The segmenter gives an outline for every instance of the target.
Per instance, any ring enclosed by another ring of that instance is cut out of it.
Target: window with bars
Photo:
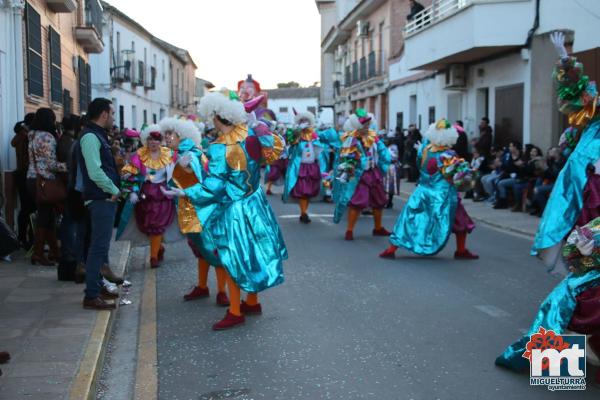
[[[430,106],[428,110],[428,123],[431,124],[435,122],[435,108],[434,106]]]
[[[89,65],[85,61],[82,57],[78,57],[78,67],[79,89],[79,104],[80,114],[86,111],[88,106],[91,101],[91,70]]]
[[[72,105],[73,100],[72,98],[69,90],[65,89],[62,94],[63,114],[64,115],[69,115],[73,114]]]
[[[50,87],[51,101],[57,103],[62,103],[62,83],[61,60],[61,45],[60,34],[50,27],[49,28],[50,56],[49,60],[50,64]]]
[[[28,94],[43,97],[44,93],[43,82],[42,41],[41,36],[41,25],[40,16],[31,5],[27,3],[25,12],[26,24],[27,58]]]

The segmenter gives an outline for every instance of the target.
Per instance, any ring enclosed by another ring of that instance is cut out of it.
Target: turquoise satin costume
[[[205,260],[211,265],[217,267],[221,266],[221,263],[215,252],[217,248],[210,230],[204,229],[198,233],[194,232],[186,233],[187,236],[192,242]],[[180,141],[178,148],[178,156],[182,157],[190,155],[190,162],[189,166],[200,183],[207,177],[207,173],[202,165],[202,152],[191,139],[185,138]],[[215,205],[208,205],[214,209]]]
[[[220,262],[240,288],[246,292],[255,293],[277,285],[283,282],[283,262],[288,256],[283,237],[275,216],[260,185],[260,171],[261,163],[268,163],[276,161],[282,148],[282,142],[273,134],[257,134],[252,130],[248,131],[245,124],[235,125],[233,132],[221,134],[217,140],[210,145],[208,150],[209,166],[209,174],[202,182],[184,190],[185,194],[191,201],[196,209],[199,220],[203,228],[210,231],[217,249]]]
[[[312,142],[313,147],[321,149],[320,150],[318,158],[319,165],[322,175],[326,170],[327,165],[325,156],[324,145],[320,140],[318,135],[313,130],[311,140],[305,140],[306,138],[301,136],[296,142],[289,140],[290,145],[288,151],[288,157],[289,161],[286,173],[282,198],[284,202],[288,202],[291,192],[297,183],[301,165],[303,148],[307,143]]]
[[[566,57],[558,61],[554,70],[553,77],[557,84],[557,93],[559,109],[562,113],[568,115],[570,128],[565,132],[566,143],[569,148],[574,148],[555,183],[539,225],[531,252],[534,256],[540,251],[554,246],[561,242],[573,228],[584,206],[583,192],[588,179],[586,170],[589,164],[594,164],[600,157],[600,120],[597,109],[598,93],[595,83],[590,81],[588,76],[583,74],[583,65],[573,57]],[[566,135],[575,132],[582,132],[579,141],[571,135]]]
[[[458,202],[457,189],[443,177],[442,173],[438,171],[431,175],[427,172],[427,164],[430,159],[439,157],[447,148],[432,148],[426,140],[419,149],[416,161],[421,164],[419,182],[415,190],[404,206],[390,237],[390,243],[395,246],[404,248],[419,255],[434,255],[443,249],[450,236]]]
[[[346,182],[343,182],[338,179],[334,179],[333,184],[333,200],[335,204],[333,222],[339,224],[356,190],[362,175],[369,166],[368,148],[364,148],[363,141],[358,139],[359,135],[358,131],[352,131],[343,136],[341,148],[336,156],[336,161],[334,165],[334,172],[341,160],[347,155],[358,151],[360,158],[358,163],[355,168],[353,177]],[[376,160],[376,164],[373,168],[378,168],[384,177],[391,163],[391,155],[382,140],[379,139],[374,130],[370,130],[365,140],[370,140],[374,142],[370,146],[375,146]]]
[[[583,207],[583,193],[588,179],[586,171],[587,166],[597,161],[600,156],[600,121],[598,118],[586,127],[576,147],[558,176],[541,219],[531,252],[532,255],[536,255],[538,251],[554,246],[564,239],[573,228]]]
[[[501,366],[516,370],[520,370],[529,368],[529,361],[521,356],[526,350],[526,346],[530,339],[530,335],[537,333],[540,327],[553,331],[559,335],[564,333],[571,319],[577,303],[576,297],[584,291],[589,288],[600,284],[600,270],[592,270],[582,275],[570,274],[557,285],[544,301],[540,307],[535,319],[528,332],[519,340],[511,345],[496,359],[495,364]]]

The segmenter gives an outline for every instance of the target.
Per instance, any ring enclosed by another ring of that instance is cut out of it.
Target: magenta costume
[[[387,203],[387,197],[383,183],[383,175],[379,168],[371,168],[362,174],[356,189],[349,203],[350,206],[361,209],[369,207],[376,209],[382,209]]]

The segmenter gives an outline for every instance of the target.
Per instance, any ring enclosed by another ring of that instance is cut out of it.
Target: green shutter
[[[43,97],[44,93],[43,82],[42,43],[41,38],[41,27],[40,16],[31,5],[27,2],[26,11],[26,29],[27,51],[28,91],[29,94]]]

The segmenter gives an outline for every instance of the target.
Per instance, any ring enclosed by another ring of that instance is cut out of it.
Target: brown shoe
[[[116,304],[114,303],[109,303],[104,300],[99,296],[100,297],[92,298],[84,298],[83,303],[83,309],[106,310],[111,310],[116,309]]]
[[[116,275],[111,269],[108,264],[103,264],[100,271],[103,277],[110,282],[117,285],[122,285],[124,281],[122,277]]]
[[[113,300],[119,298],[119,294],[117,293],[113,293],[109,292],[106,288],[103,287],[100,292],[100,297],[104,300]]]

